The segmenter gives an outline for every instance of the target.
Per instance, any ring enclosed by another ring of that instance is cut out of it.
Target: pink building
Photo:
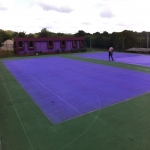
[[[84,45],[84,38],[82,37],[56,37],[38,38],[28,38],[24,37],[26,38],[15,38],[14,41],[14,50],[15,50],[17,55],[34,55],[38,53],[39,54],[48,54],[60,52],[60,53],[65,52],[71,52],[73,50],[82,48]]]

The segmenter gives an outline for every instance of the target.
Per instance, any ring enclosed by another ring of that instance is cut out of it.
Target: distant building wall
[[[14,41],[13,43],[13,40],[6,40],[3,44],[2,48],[1,46],[0,49],[3,50],[12,50],[10,51],[14,50],[13,45]]]
[[[14,41],[14,48],[17,54],[20,55],[28,54],[29,55],[34,55],[36,53],[40,53],[44,54],[49,53],[56,53],[57,51],[62,52],[69,52],[73,49],[79,49],[83,47],[84,45],[84,38],[82,37],[58,37],[56,38],[15,38]]]

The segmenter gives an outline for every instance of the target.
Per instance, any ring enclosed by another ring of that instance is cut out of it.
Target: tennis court
[[[117,62],[131,64],[145,66],[150,67],[150,61],[149,56],[142,54],[144,55],[140,54],[126,53],[124,53],[114,52],[113,56],[116,63]],[[97,52],[95,53],[81,54],[77,54],[77,56],[88,58],[98,59],[103,60],[108,60],[108,52]]]
[[[146,149],[150,148],[149,141],[150,138],[149,133],[150,130],[149,125],[150,109],[149,111],[150,85],[150,71],[149,67],[144,67],[142,72],[138,65],[127,69],[128,64],[117,67],[117,62],[112,62],[113,66],[108,62],[101,63],[101,61],[96,61],[92,58],[82,59],[80,57],[64,54],[66,55],[60,55],[48,56],[11,59],[2,59],[0,65],[1,71],[0,76],[1,86],[1,91],[0,112],[2,117],[0,122],[1,128],[0,133],[1,144],[2,148],[7,150],[12,149],[29,149],[59,150],[63,149],[67,150],[72,149],[97,149],[109,149],[113,147],[113,149]]]

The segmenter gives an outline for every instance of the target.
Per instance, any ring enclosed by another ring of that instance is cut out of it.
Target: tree
[[[119,38],[123,39],[121,41],[124,45],[124,49],[127,49],[133,47],[137,47],[138,45],[138,44],[135,32],[127,30],[125,30],[120,33],[121,37]]]
[[[13,31],[11,30],[6,30],[5,33],[6,35],[7,33],[7,37],[8,35],[11,39],[12,37],[12,35]]]
[[[86,48],[87,47],[90,47],[90,43],[91,37],[87,36],[89,37],[85,37],[84,41],[85,43]]]
[[[100,36],[100,33],[99,32],[95,32],[94,34],[93,32],[93,36],[98,37],[96,36]]]
[[[65,36],[65,34],[63,33],[57,33],[57,36]]]
[[[43,28],[39,34],[39,37],[49,37],[49,31],[45,28]]]
[[[105,30],[102,34],[103,37],[109,37],[109,33],[106,31]]]
[[[83,37],[87,34],[82,30],[79,30],[76,34],[75,32],[75,36],[78,37]]]
[[[3,45],[4,39],[3,41],[5,34],[4,30],[0,29],[0,47],[4,46]]]
[[[19,32],[18,35],[18,37],[26,37],[26,32],[22,31],[24,32]]]
[[[101,35],[101,48],[108,49],[110,46],[110,34],[108,32],[104,31]]]
[[[28,37],[35,37],[35,35],[31,33],[26,36]]]
[[[12,38],[14,38],[18,37],[18,34],[20,33],[13,31],[12,34]]]

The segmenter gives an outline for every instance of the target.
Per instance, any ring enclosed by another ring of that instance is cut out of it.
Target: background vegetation
[[[123,51],[126,49],[133,47],[139,47],[146,48],[149,41],[148,34],[149,36],[149,32],[145,32],[145,31],[138,33],[140,32],[135,32],[127,30],[125,30],[121,32],[115,32],[111,33],[111,34],[106,31],[102,32],[104,33],[96,32],[92,34],[90,33],[86,33],[85,31],[81,30],[74,34],[56,33],[51,32],[49,31],[45,28],[43,28],[40,32],[36,33],[33,34],[33,33],[26,34],[26,32],[17,32],[9,30],[5,30],[0,29],[0,47],[1,47],[3,42],[8,39],[12,39],[18,37],[58,37],[70,37],[72,36],[81,37],[81,36],[85,38],[85,46],[88,48],[103,49],[107,49],[111,46],[114,46],[115,50],[122,51]],[[148,41],[146,40],[148,39]]]

